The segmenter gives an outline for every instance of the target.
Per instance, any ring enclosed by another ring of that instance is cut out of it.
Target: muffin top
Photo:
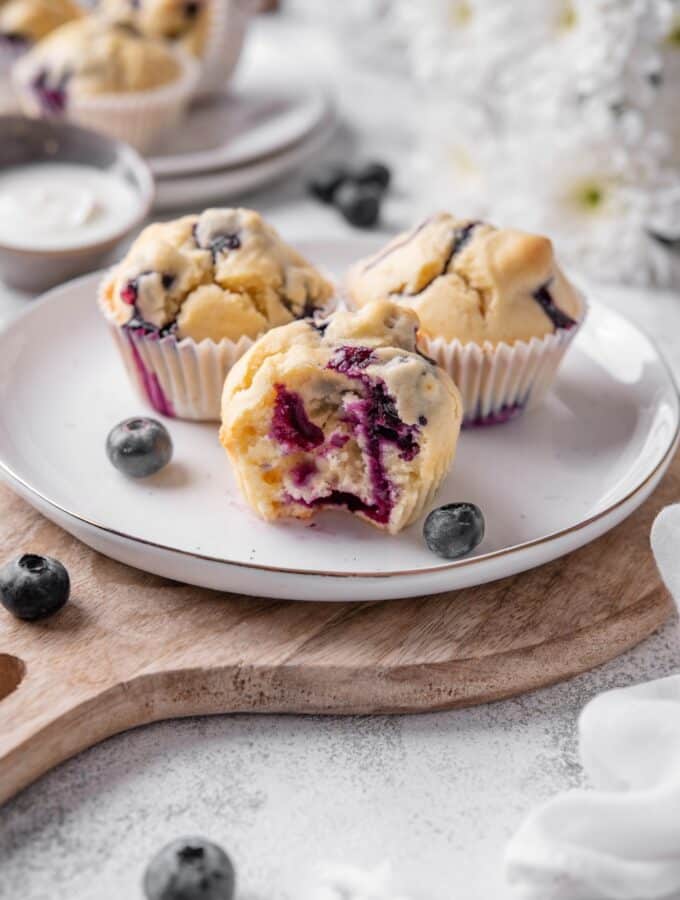
[[[313,266],[283,241],[275,230],[256,212],[246,209],[207,209],[201,214],[147,227],[132,246],[124,260],[113,269],[104,284],[102,300],[107,315],[121,326],[197,340],[210,339],[217,342],[225,338],[236,341],[243,336],[254,338],[271,328],[313,314],[324,307],[334,290]]]
[[[74,0],[5,0],[4,4],[0,1],[0,38],[20,45],[31,45],[66,23],[83,15],[83,11]]]
[[[112,22],[130,25],[147,36],[180,42],[190,52],[198,56],[204,44],[208,21],[208,3],[204,0],[125,0],[102,0],[98,9],[99,13]]]
[[[223,391],[221,440],[231,459],[244,495],[265,520],[286,516],[306,518],[319,508],[346,508],[378,526],[396,532],[415,519],[432,496],[449,467],[455,450],[462,414],[461,397],[447,373],[418,352],[416,345],[417,317],[412,311],[387,300],[369,304],[357,312],[338,311],[322,323],[306,320],[272,330],[260,338],[229,372]]]
[[[512,343],[542,337],[558,329],[574,327],[582,312],[582,301],[555,261],[551,241],[547,238],[439,213],[426,220],[410,232],[399,235],[374,256],[355,265],[348,275],[347,288],[353,302],[359,307],[373,300],[388,297],[415,310],[419,316],[422,333],[431,338],[441,337],[448,341],[457,339],[464,343]]]
[[[68,96],[87,96],[117,93],[126,93],[155,89],[177,80],[182,75],[182,66],[171,50],[162,43],[142,36],[127,27],[107,25],[96,17],[90,16],[60,27],[37,45],[15,66],[19,81],[32,84],[43,102],[50,101],[53,93],[60,92],[59,100],[65,105]]]

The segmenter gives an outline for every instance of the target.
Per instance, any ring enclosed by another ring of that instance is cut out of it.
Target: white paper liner
[[[496,345],[489,342],[482,345],[421,336],[420,341],[423,350],[451,375],[462,396],[464,411],[463,426],[498,424],[507,421],[520,413],[540,405],[551,387],[562,359],[585,317],[587,307],[583,301],[581,316],[578,323],[570,329],[560,329],[542,338],[533,338],[528,342],[518,341],[511,345],[504,343]]]
[[[27,43],[18,45],[13,45],[0,39],[0,79],[9,79],[11,70],[15,63],[31,49],[31,44]]]
[[[70,97],[62,117],[130,144],[142,152],[148,150],[159,137],[179,122],[189,101],[195,90],[200,73],[198,62],[182,51],[175,51],[182,68],[180,79],[152,90],[127,93]],[[34,67],[25,68],[22,60],[12,70],[12,79],[24,112],[29,115],[41,117],[47,115],[30,85]]]
[[[143,400],[163,415],[192,420],[215,421],[220,420],[220,404],[223,386],[227,373],[236,362],[255,342],[244,336],[237,342],[225,339],[217,343],[207,339],[198,343],[189,337],[178,341],[171,335],[161,338],[121,327],[108,320],[109,328],[123,360],[129,376]]]
[[[209,19],[206,37],[200,60],[201,74],[196,90],[196,96],[201,97],[213,95],[223,90],[234,70],[240,57],[250,16],[252,3],[247,0],[208,0],[208,11]]]
[[[3,76],[0,72],[0,115],[6,115],[18,113],[21,108],[13,86],[9,76]]]

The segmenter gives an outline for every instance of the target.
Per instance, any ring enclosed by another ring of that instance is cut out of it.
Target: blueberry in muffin
[[[260,516],[267,520],[289,517],[308,518],[323,508],[342,508],[394,534],[415,520],[436,491],[453,460],[462,416],[461,398],[447,374],[418,352],[416,345],[417,316],[389,300],[368,304],[357,313],[338,311],[322,324],[309,319],[272,330],[259,339],[228,374],[223,393],[221,440],[231,460],[246,499]]]

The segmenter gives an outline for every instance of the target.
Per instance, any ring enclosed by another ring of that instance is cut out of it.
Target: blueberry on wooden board
[[[191,837],[178,839],[166,845],[153,857],[145,872],[143,886],[147,900],[233,900],[235,885],[235,871],[229,856],[217,845],[201,837]]]
[[[56,559],[35,554],[25,554],[8,563],[0,569],[0,601],[7,610],[18,618],[29,621],[43,619],[54,614],[67,603],[70,593],[70,579],[66,568]]]
[[[468,554],[477,547],[484,537],[485,525],[483,514],[475,504],[463,502],[446,504],[434,510],[426,518],[423,531],[428,548],[434,553],[446,559],[458,559]]]
[[[106,444],[107,455],[112,465],[124,474],[136,478],[147,477],[159,471],[170,462],[173,450],[171,437],[163,424],[152,418],[136,417],[122,421],[109,433]]]

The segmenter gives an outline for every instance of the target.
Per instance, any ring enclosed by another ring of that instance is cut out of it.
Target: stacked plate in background
[[[193,106],[177,131],[165,139],[162,149],[148,160],[157,182],[155,210],[205,206],[226,200],[277,179],[312,159],[327,143],[336,126],[336,114],[330,97],[322,90],[291,85],[269,85],[256,83],[242,85],[216,98]]]

